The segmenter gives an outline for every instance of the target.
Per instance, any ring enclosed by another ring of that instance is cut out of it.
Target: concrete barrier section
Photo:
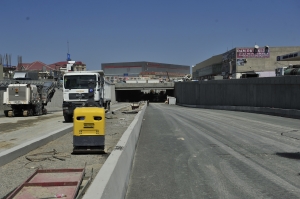
[[[98,173],[90,187],[88,189],[83,198],[84,199],[116,199],[125,198],[126,193],[133,161],[134,156],[143,118],[143,116],[147,106],[145,105],[139,113],[138,113],[133,121],[127,129],[106,161]]]
[[[253,78],[245,79],[237,79],[225,80],[211,81],[189,82],[175,83],[175,96],[178,103],[176,104],[194,107],[205,108],[229,110],[251,112],[282,116],[286,117],[299,118],[300,104],[300,76],[284,76],[280,77]]]

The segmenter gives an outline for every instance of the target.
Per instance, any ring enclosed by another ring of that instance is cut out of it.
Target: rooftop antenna
[[[22,56],[19,56],[19,54],[17,59],[18,61],[18,67],[22,67]]]
[[[11,54],[9,54],[9,67],[13,66],[11,64]]]
[[[11,67],[11,54],[5,54],[4,57],[5,66],[7,67]]]

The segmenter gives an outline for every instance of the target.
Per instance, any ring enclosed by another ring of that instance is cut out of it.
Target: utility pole
[[[2,60],[2,55],[0,55],[0,80],[3,80],[3,67],[2,63],[3,59]]]
[[[67,40],[67,52],[68,50],[67,55],[67,61],[71,61],[71,60],[69,52],[69,42]]]

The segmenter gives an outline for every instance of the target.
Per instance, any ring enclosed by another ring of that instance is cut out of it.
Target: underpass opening
[[[174,90],[169,89],[165,90],[156,90],[153,89],[149,90],[116,90],[116,101],[121,102],[132,102],[145,101],[149,100],[149,102],[165,102],[167,98],[167,96],[174,96]]]

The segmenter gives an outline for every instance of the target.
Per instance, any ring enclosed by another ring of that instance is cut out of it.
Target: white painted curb
[[[84,199],[118,199],[125,198],[126,193],[128,185],[134,156],[143,118],[147,105],[145,104],[141,111],[136,115],[134,119],[130,125],[124,133],[114,149],[109,156],[96,176],[93,182],[88,189],[83,198]]]
[[[40,147],[68,133],[73,130],[73,124],[69,124],[69,125],[62,128],[53,132],[49,133],[45,135],[26,142],[14,147],[4,151],[0,152],[0,166],[2,166],[12,161],[21,156],[26,154],[31,151]]]

